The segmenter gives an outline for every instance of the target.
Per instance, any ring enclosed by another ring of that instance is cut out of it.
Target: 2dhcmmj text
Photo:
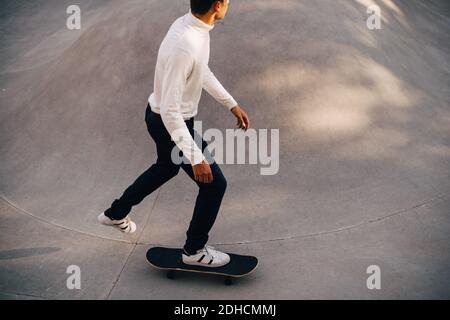
[[[174,312],[174,316],[183,315],[193,315],[200,316],[204,318],[208,316],[208,314],[221,315],[262,315],[275,317],[277,314],[277,310],[276,305],[254,305],[248,304],[244,305],[230,304],[220,304],[216,307],[206,306],[190,306],[183,304],[179,305],[181,306],[176,306]]]

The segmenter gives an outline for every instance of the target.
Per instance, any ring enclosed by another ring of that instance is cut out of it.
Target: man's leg
[[[110,208],[105,211],[106,216],[114,220],[120,220],[125,218],[131,211],[132,207],[140,203],[149,195],[160,187],[165,183],[178,174],[179,170],[179,166],[177,166],[165,163],[159,163],[157,162],[141,175],[137,179],[133,184],[128,187],[121,197],[113,202]]]
[[[171,153],[175,145],[165,128],[159,115],[152,113],[149,107],[147,107],[145,119],[149,133],[156,144],[158,157],[157,162],[141,175],[137,179],[133,184],[128,187],[121,197],[113,202],[110,208],[105,211],[106,216],[114,220],[120,220],[125,218],[130,212],[132,207],[140,203],[146,197],[165,183],[178,174],[180,166],[173,163],[171,159]]]
[[[208,240],[208,235],[215,221],[220,208],[221,203],[227,187],[227,182],[218,164],[214,162],[211,166],[213,177],[213,182],[210,184],[206,184],[195,181],[195,180],[191,164],[182,164],[181,166],[184,171],[196,182],[199,187],[199,192],[197,197],[192,219],[187,234],[187,239],[184,248],[187,253],[191,254],[195,254],[197,250],[202,249],[206,244]],[[202,150],[204,151],[207,146],[206,142],[202,138]]]

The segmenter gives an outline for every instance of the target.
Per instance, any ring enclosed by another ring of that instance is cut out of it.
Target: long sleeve
[[[227,91],[215,76],[208,66],[206,64],[203,79],[203,88],[218,102],[229,110],[230,110],[238,105],[236,101]]]
[[[190,53],[180,48],[176,48],[170,55],[167,60],[161,87],[161,117],[164,124],[172,139],[188,160],[194,165],[201,163],[205,158],[189,132],[180,110],[180,105],[187,78],[189,77],[194,65],[194,60]]]

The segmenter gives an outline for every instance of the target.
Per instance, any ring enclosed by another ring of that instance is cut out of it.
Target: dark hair
[[[224,1],[222,0],[190,0],[191,5],[191,9],[192,13],[203,15],[207,13],[215,3],[219,1],[222,2]]]

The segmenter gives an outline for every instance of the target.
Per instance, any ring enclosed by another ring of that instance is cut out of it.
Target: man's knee
[[[216,192],[221,193],[225,193],[225,192],[227,188],[227,181],[225,177],[221,175],[214,177],[214,178],[212,183],[206,185],[208,189],[213,190]]]
[[[220,189],[224,191],[225,192],[227,188],[227,182],[226,178],[222,176],[219,180],[219,185]]]
[[[180,167],[178,166],[172,166],[171,168],[170,166],[169,173],[172,177],[176,177],[174,176],[178,175],[179,171],[180,171]]]
[[[179,172],[180,168],[179,166],[173,164],[163,163],[157,163],[159,167],[160,170],[165,173],[166,176],[171,177],[171,178],[176,176]]]

